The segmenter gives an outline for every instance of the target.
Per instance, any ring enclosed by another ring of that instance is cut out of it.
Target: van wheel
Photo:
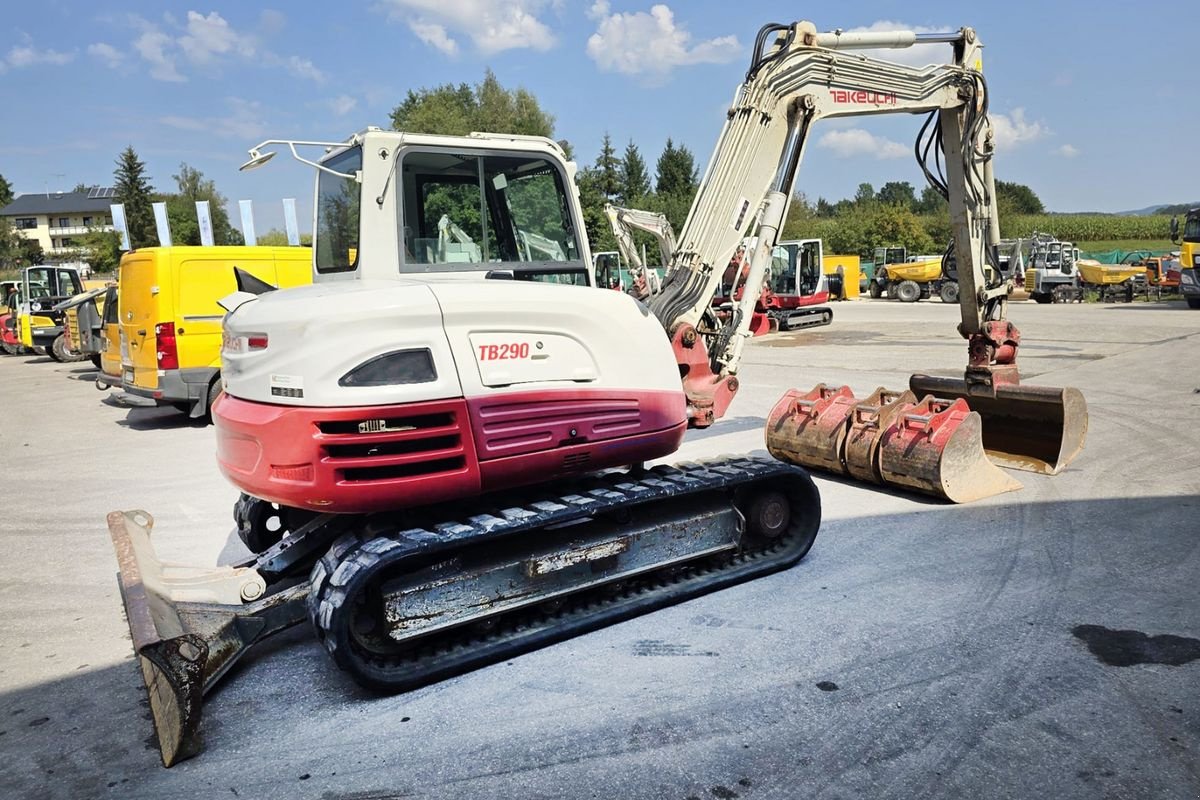
[[[211,423],[213,407],[222,390],[221,382],[219,374],[212,383],[209,388],[207,400],[207,418]]]
[[[86,356],[82,354],[71,351],[67,343],[65,332],[56,337],[48,351],[48,355],[57,362],[64,363],[72,363],[84,360]]]

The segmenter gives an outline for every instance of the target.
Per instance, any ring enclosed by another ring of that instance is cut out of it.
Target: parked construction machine
[[[604,210],[621,254],[629,266],[631,285],[626,290],[632,289],[638,298],[644,300],[661,288],[661,277],[655,269],[648,267],[633,238],[633,231],[638,230],[651,234],[654,238],[659,250],[660,264],[668,265],[676,246],[673,228],[664,213],[627,208],[605,203]]]
[[[1180,291],[1191,309],[1200,309],[1200,208],[1193,208],[1186,213],[1182,235],[1178,229],[1178,219],[1172,219],[1171,237],[1172,241],[1180,244]]]
[[[1021,386],[1015,362],[1020,333],[1005,317],[1005,290],[983,278],[998,236],[981,46],[969,27],[946,34],[818,32],[810,22],[763,27],[661,286],[645,303],[594,288],[573,166],[549,138],[487,134],[447,137],[368,129],[340,143],[270,140],[251,149],[247,168],[265,163],[277,143],[317,170],[314,235],[314,285],[225,298],[223,391],[213,406],[219,469],[244,492],[233,511],[239,533],[255,555],[238,565],[208,570],[164,564],[155,555],[148,512],[109,514],[125,606],[166,766],[198,752],[201,698],[256,641],[306,619],[336,664],[365,687],[397,692],[796,563],[814,543],[821,515],[816,485],[794,461],[837,470],[849,465],[869,479],[961,499],[1011,489],[1016,482],[989,462],[983,447],[1052,472],[1079,452],[1087,417],[1078,391]],[[960,333],[969,341],[965,378],[912,376],[910,397],[883,394],[854,403],[850,391],[821,390],[833,400],[786,396],[767,426],[767,445],[780,459],[741,457],[647,469],[639,465],[674,453],[688,428],[706,428],[725,414],[738,389],[738,366],[812,123],[817,119],[889,112],[929,112],[923,134],[940,143],[946,173],[926,172],[949,198],[962,286]],[[843,51],[931,42],[951,45],[953,63],[916,68]],[[748,235],[756,240],[742,297],[719,319],[711,303],[731,256]],[[481,249],[478,263],[440,259],[434,246],[441,216],[448,215]],[[526,229],[556,242],[562,259],[530,260],[518,243]],[[305,144],[328,148],[317,162],[298,153]],[[837,431],[830,408],[849,409]],[[827,438],[823,462],[807,454]],[[854,455],[843,431],[857,424]]]

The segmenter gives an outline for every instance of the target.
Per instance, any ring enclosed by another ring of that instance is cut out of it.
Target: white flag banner
[[[132,249],[130,243],[126,218],[123,204],[111,204],[110,209],[114,230],[119,233],[121,250],[128,251]]]
[[[214,239],[211,215],[210,210],[209,201],[195,201],[201,242],[201,246],[214,246]]]
[[[152,207],[155,219],[158,238],[160,246],[166,247],[170,247],[172,243],[165,201],[152,203]]]
[[[252,246],[257,244],[256,236],[253,217],[252,200],[240,200],[239,204],[242,226],[242,230],[246,246]]]
[[[295,198],[284,198],[283,202],[285,226],[289,246],[300,246],[300,241],[296,211]]]

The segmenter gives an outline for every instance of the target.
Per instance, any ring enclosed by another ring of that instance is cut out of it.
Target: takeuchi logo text
[[[871,104],[880,105],[894,105],[898,102],[896,94],[861,90],[851,90],[831,89],[833,101],[839,103]]]

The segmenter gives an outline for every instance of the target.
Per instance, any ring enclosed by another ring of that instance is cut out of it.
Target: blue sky
[[[556,137],[571,140],[582,165],[593,161],[606,130],[620,149],[633,138],[652,167],[668,136],[692,149],[701,168],[709,156],[758,28],[765,22],[789,22],[803,14],[821,29],[869,27],[945,30],[972,25],[982,38],[999,143],[996,176],[1030,185],[1052,211],[1117,211],[1200,199],[1195,142],[1200,125],[1200,104],[1195,101],[1195,51],[1200,29],[1200,3],[1143,1],[1135,6],[1100,2],[913,3],[747,2],[600,0],[380,0],[360,4],[299,1],[271,6],[237,2],[181,3],[119,2],[106,6],[50,0],[7,7],[0,28],[0,171],[20,193],[70,188],[77,182],[109,184],[117,152],[132,143],[158,188],[172,189],[171,175],[183,160],[215,179],[237,219],[236,200],[253,199],[259,231],[282,226],[281,197],[297,197],[302,229],[310,229],[312,175],[285,157],[251,173],[237,173],[247,148],[265,138],[338,140],[367,125],[388,126],[389,113],[410,88],[478,81],[489,66],[506,87],[525,86],[557,118]],[[799,177],[799,188],[812,199],[850,197],[860,182],[908,181],[923,186],[910,150],[918,119],[899,116],[833,124],[816,129]]]

